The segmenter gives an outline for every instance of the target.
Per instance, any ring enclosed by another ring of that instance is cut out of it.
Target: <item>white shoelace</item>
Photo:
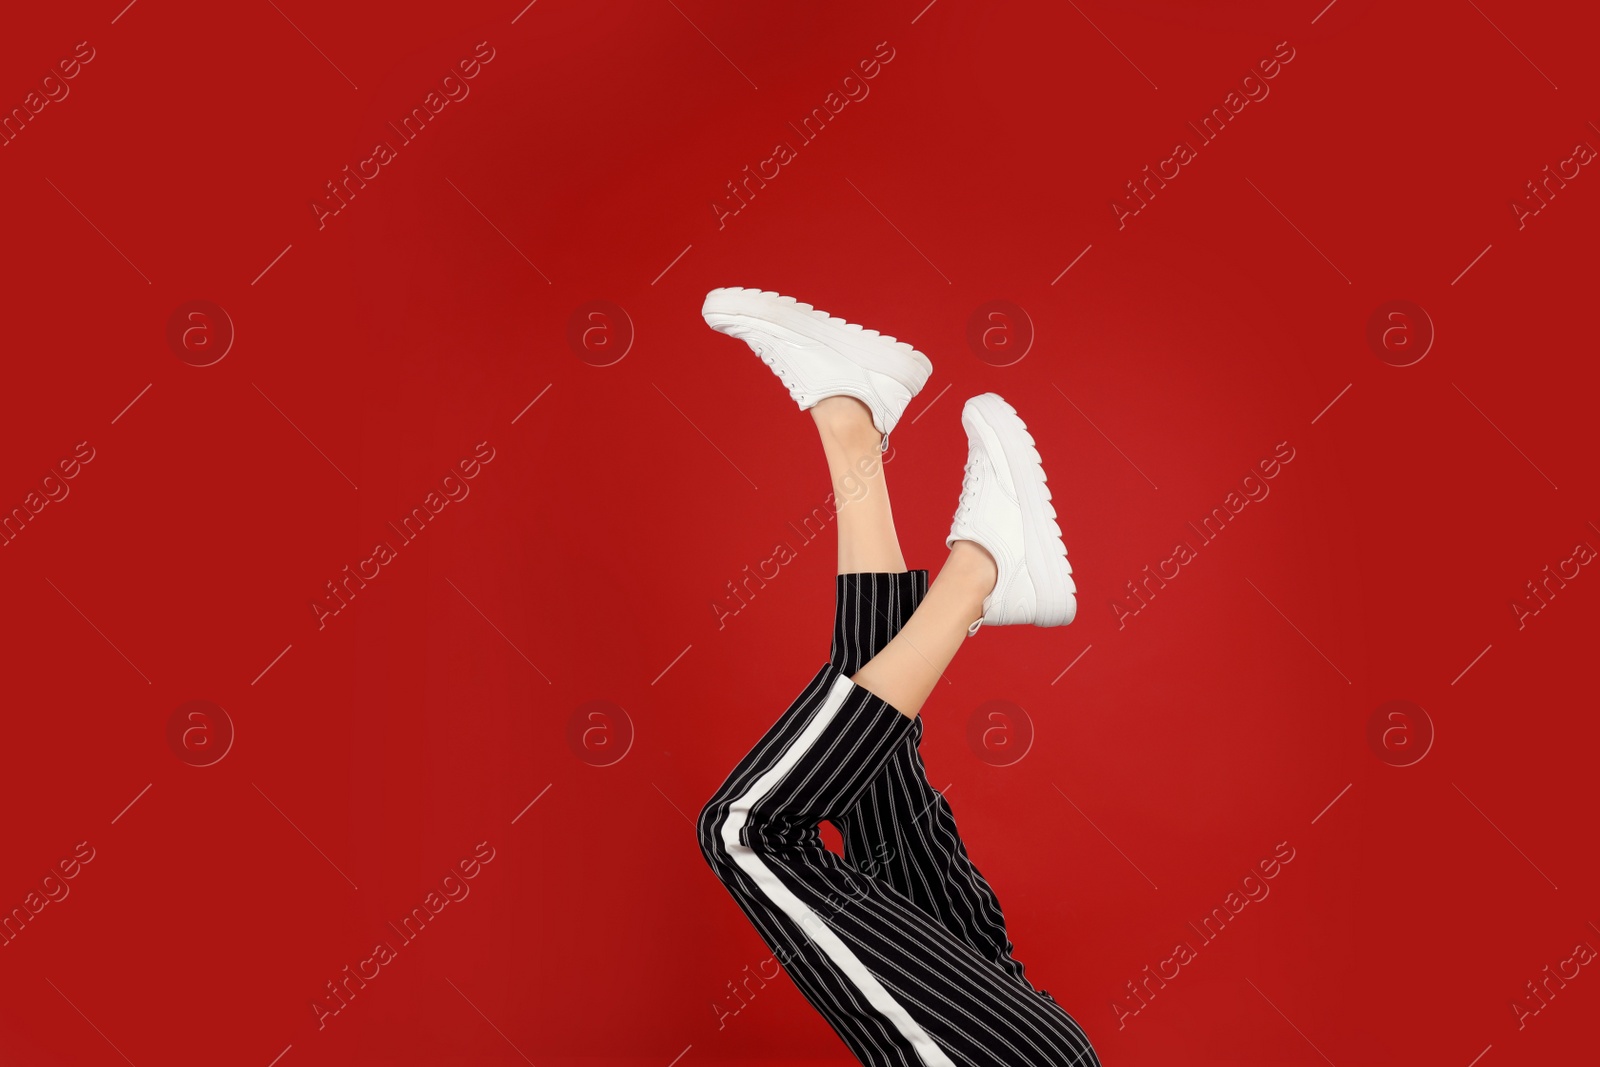
[[[964,522],[970,514],[975,498],[975,489],[980,466],[974,459],[970,458],[964,468],[961,490],[958,500],[957,524]]]

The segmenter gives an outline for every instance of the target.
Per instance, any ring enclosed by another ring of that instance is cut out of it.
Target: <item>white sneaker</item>
[[[924,386],[933,369],[928,358],[908,344],[832,316],[793,298],[766,291],[738,287],[713,289],[705,299],[702,315],[713,329],[743,340],[779,377],[801,409],[806,411],[828,396],[849,395],[869,406],[875,426],[883,436],[879,450],[887,450],[888,437],[910,401]]]
[[[983,615],[968,628],[971,635],[982,625],[1032,624],[1041,627],[1070,624],[1076,616],[1075,585],[1041,461],[1032,436],[1012,406],[996,394],[988,393],[967,400],[961,418],[969,439],[969,450],[959,502],[946,544],[949,548],[958,540],[972,540],[987,550],[998,564],[997,586],[983,601]]]

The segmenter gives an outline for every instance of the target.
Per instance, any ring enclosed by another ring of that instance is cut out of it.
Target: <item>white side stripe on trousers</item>
[[[752,879],[758,888],[809,936],[844,975],[914,1048],[925,1067],[956,1067],[921,1026],[917,1024],[841,939],[765,865],[757,853],[739,840],[753,806],[764,798],[817,740],[856,685],[843,675],[837,677],[821,708],[779,759],[732,803],[721,827],[721,840],[728,854]]]

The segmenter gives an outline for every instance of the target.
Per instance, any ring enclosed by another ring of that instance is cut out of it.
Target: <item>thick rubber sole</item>
[[[997,394],[985,393],[968,401],[963,414],[980,418],[999,440],[1021,506],[1024,532],[1024,558],[1037,595],[1037,615],[1034,626],[1056,626],[1072,623],[1076,612],[1076,589],[1042,462],[1033,437],[1014,408]]]
[[[932,372],[931,360],[909,344],[831,315],[786,295],[750,288],[716,288],[706,295],[702,315],[711,327],[720,331],[726,325],[741,325],[755,328],[773,326],[829,347],[867,370],[891,377],[905,385],[914,397],[922,389]]]

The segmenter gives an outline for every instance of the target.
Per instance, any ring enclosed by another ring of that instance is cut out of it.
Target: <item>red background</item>
[[[964,459],[960,401],[991,389],[1016,403],[1044,453],[1081,591],[1073,627],[981,632],[927,707],[926,761],[1005,907],[1020,960],[1084,1025],[1106,1063],[1545,1065],[1593,1048],[1600,982],[1586,967],[1520,1028],[1511,1002],[1582,943],[1598,946],[1593,648],[1599,579],[1584,569],[1520,627],[1512,599],[1600,532],[1592,442],[1594,250],[1600,179],[1583,170],[1520,230],[1509,203],[1581,141],[1598,146],[1593,15],[1577,5],[1310,3],[998,5],[673,3],[215,4],[113,1],[12,11],[0,40],[0,105],[12,109],[83,39],[96,55],[0,154],[8,212],[3,500],[7,515],[83,440],[95,458],[1,550],[8,764],[1,908],[17,909],[81,840],[95,855],[0,953],[4,1063],[487,1064],[847,1063],[844,1047],[782,977],[718,1020],[730,983],[771,955],[703,864],[688,819],[826,655],[834,563],[831,529],[719,625],[713,603],[828,493],[809,427],[759,362],[700,322],[702,294],[724,284],[775,289],[918,344],[936,371],[896,436],[890,479],[910,565],[937,566]],[[310,1003],[483,840],[495,851],[458,900],[320,1030]],[[1255,102],[1120,230],[1109,203],[1285,40],[1295,53]],[[495,58],[321,230],[309,203],[483,40]],[[710,204],[885,40],[895,56],[819,137],[720,229]],[[495,459],[321,630],[310,604],[484,440]],[[1109,1007],[1282,841],[1296,851],[1270,888],[1134,1016]],[[1122,629],[1111,603],[1285,440],[1296,458]],[[1392,367],[1364,338],[1375,309],[1401,298],[1427,310],[1438,337],[1420,363]],[[168,319],[191,299],[221,305],[237,336],[219,363],[192,367],[166,339]],[[1036,338],[1021,362],[996,367],[967,344],[968,320],[991,299],[1025,308]],[[237,735],[219,763],[193,767],[167,738],[175,708],[195,699],[219,704]],[[623,307],[636,336],[620,362],[594,367],[567,339],[573,311],[595,299]],[[1391,766],[1367,722],[1390,699],[1423,707],[1437,737],[1420,763]],[[1005,726],[1033,745],[1008,767],[967,739],[975,709],[996,699],[1022,707]],[[620,706],[585,738],[573,717],[593,699]]]

